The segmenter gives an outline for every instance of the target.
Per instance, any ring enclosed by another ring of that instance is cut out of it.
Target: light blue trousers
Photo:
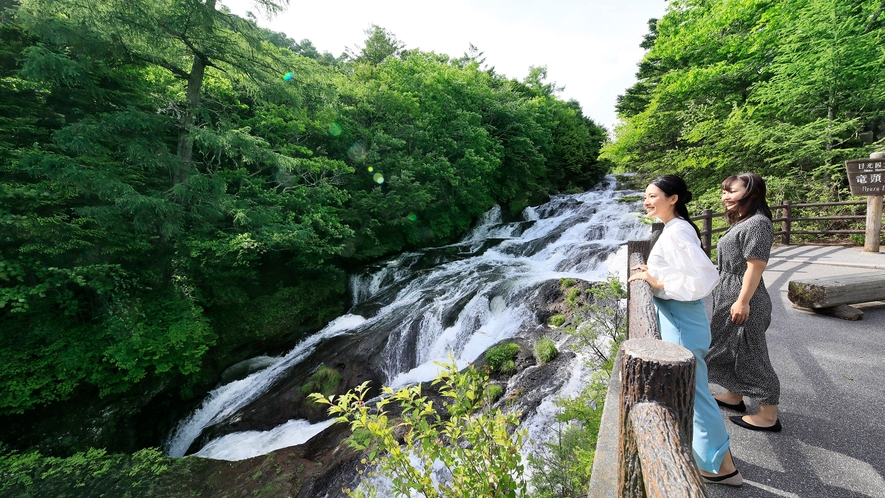
[[[696,370],[693,427],[693,452],[696,463],[701,470],[712,473],[718,473],[721,463],[729,448],[730,438],[727,432],[722,415],[709,388],[707,366],[704,359],[708,351],[711,340],[710,324],[703,299],[691,302],[662,299],[655,297],[654,301],[662,340],[681,345],[693,353],[696,359]]]

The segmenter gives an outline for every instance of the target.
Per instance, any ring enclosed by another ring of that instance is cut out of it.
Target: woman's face
[[[746,187],[742,181],[738,180],[731,183],[729,187],[722,189],[722,201],[727,211],[735,210],[737,208],[738,202],[746,196],[747,192]]]
[[[667,197],[664,191],[650,183],[645,190],[644,206],[649,216],[656,217],[665,223],[669,221],[675,217],[675,205],[678,199],[678,195]]]

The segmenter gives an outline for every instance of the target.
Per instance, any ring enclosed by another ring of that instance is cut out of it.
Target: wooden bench
[[[794,307],[808,309],[815,312],[850,320],[860,320],[864,316],[862,311],[848,305],[860,303],[885,300],[885,271],[871,271],[866,273],[829,277],[790,281],[788,285],[788,297]]]

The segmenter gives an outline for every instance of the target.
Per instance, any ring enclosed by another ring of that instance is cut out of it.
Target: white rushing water
[[[399,256],[362,275],[350,276],[350,289],[355,308],[306,340],[266,369],[215,389],[191,416],[182,421],[167,441],[166,454],[180,458],[204,428],[243,408],[269,389],[292,366],[301,361],[326,339],[371,327],[390,331],[382,366],[388,384],[395,387],[433,379],[438,373],[437,361],[445,362],[453,355],[460,366],[477,359],[488,347],[513,336],[534,321],[534,312],[528,307],[528,293],[541,282],[568,277],[592,281],[604,280],[610,273],[625,278],[626,260],[625,241],[646,237],[649,229],[638,221],[636,204],[616,202],[623,192],[613,191],[610,178],[607,186],[583,194],[555,196],[547,204],[523,211],[521,220],[503,223],[500,208],[492,209],[458,244]],[[240,460],[304,442],[325,428],[326,424],[309,424],[303,421],[291,421],[270,431],[231,434],[210,442],[197,453],[203,457],[230,460]],[[531,436],[552,419],[552,404],[546,402],[527,423]],[[578,390],[583,373],[577,365],[572,377],[556,396]],[[358,315],[361,303],[373,302],[381,308],[368,319]]]
[[[243,379],[230,382],[212,391],[197,410],[179,424],[167,440],[165,451],[168,456],[175,457],[184,456],[190,445],[199,435],[204,428],[222,419],[257,398],[276,382],[281,374],[290,366],[298,362],[311,353],[322,340],[342,334],[353,327],[366,321],[362,316],[345,315],[332,321],[321,331],[302,342],[289,353],[272,365]],[[217,458],[222,459],[237,460],[257,455],[242,456],[243,458]],[[215,459],[211,453],[202,455]],[[257,453],[264,454],[273,449]]]

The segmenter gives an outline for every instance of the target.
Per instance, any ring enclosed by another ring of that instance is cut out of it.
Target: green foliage
[[[582,296],[582,292],[579,288],[573,287],[568,290],[565,299],[565,303],[571,307],[575,307],[578,303]]]
[[[509,342],[505,342],[491,347],[485,352],[485,360],[491,371],[505,373],[513,373],[515,369],[514,359],[519,352],[520,348],[516,343]]]
[[[174,67],[189,48],[179,42],[140,44],[149,28],[141,22],[168,13],[169,3],[129,5],[111,1],[95,3],[88,12],[71,2],[45,2],[25,1],[18,13],[19,29],[0,32],[18,52],[2,59],[2,71],[22,82],[1,90],[13,98],[36,100],[37,110],[49,118],[30,122],[28,134],[5,135],[16,159],[0,165],[0,220],[5,236],[0,248],[0,308],[4,388],[0,400],[0,413],[20,413],[34,406],[70,397],[80,385],[92,385],[102,394],[126,392],[147,384],[186,387],[206,367],[206,358],[216,344],[219,364],[250,340],[281,340],[303,325],[315,327],[340,313],[343,303],[343,271],[326,263],[352,232],[341,224],[336,213],[346,196],[327,179],[346,168],[343,162],[303,156],[313,152],[291,147],[292,133],[305,129],[306,112],[273,115],[270,111],[299,106],[300,94],[276,78],[259,94],[242,87],[248,72],[241,45],[221,43],[227,52],[212,52],[230,64],[226,72],[209,70],[201,87],[207,122],[188,137],[199,165],[178,181],[169,181],[180,170],[179,135],[172,115],[185,83]],[[257,52],[277,59],[273,62],[252,60],[252,77],[260,79],[268,74],[263,64],[305,68],[300,58],[270,49]],[[230,17],[224,15],[212,35],[255,37],[245,24],[233,35]],[[328,280],[328,286],[302,281],[305,277]],[[234,308],[244,312],[232,320],[224,320]],[[309,91],[320,95],[327,90],[318,85]],[[22,124],[34,111],[22,109]],[[285,319],[266,323],[285,311]],[[141,27],[127,32],[127,23]]]
[[[558,351],[553,340],[548,337],[543,337],[536,342],[534,348],[534,355],[540,364],[544,364],[549,362],[556,358]]]
[[[159,491],[158,483],[169,473],[178,474],[184,471],[185,463],[163,457],[157,448],[146,448],[130,455],[110,454],[101,449],[92,449],[64,458],[42,456],[39,452],[20,453],[12,451],[0,453],[0,474],[4,475],[0,483],[0,495],[24,497],[53,496],[61,497],[72,496],[147,496]]]
[[[561,497],[580,498],[587,496],[598,437],[605,390],[600,394],[589,387],[574,397],[560,399],[555,402],[561,410],[557,417],[558,422],[551,437],[544,442],[539,451],[527,457],[532,469],[533,496],[539,498],[557,498]]]
[[[616,275],[610,275],[605,281],[599,283],[587,291],[587,301],[574,301],[572,312],[575,317],[572,321],[577,324],[574,328],[570,328],[565,331],[571,334],[577,339],[576,347],[589,349],[595,362],[599,366],[610,363],[614,358],[618,349],[626,334],[626,290]]]
[[[846,159],[861,158],[882,147],[885,131],[882,120],[885,98],[880,49],[884,36],[881,4],[873,2],[860,3],[841,0],[799,0],[783,2],[746,2],[739,0],[712,2],[682,0],[670,3],[666,16],[650,24],[650,33],[643,45],[648,51],[639,66],[638,81],[617,104],[622,123],[615,131],[615,140],[604,147],[602,157],[612,160],[620,171],[638,171],[644,180],[666,171],[684,175],[696,194],[709,190],[714,195],[723,177],[749,170],[771,179],[780,179],[793,185],[785,195],[801,199],[833,201],[847,197],[847,181],[842,163]]]
[[[348,57],[354,62],[368,64],[374,66],[378,65],[389,57],[399,56],[405,47],[403,43],[396,39],[396,35],[381,27],[373,24],[369,29],[365,30],[367,37],[362,48],[357,52],[356,50],[348,51]]]
[[[549,321],[550,325],[555,326],[560,326],[564,323],[566,319],[564,315],[560,314],[556,314],[551,317]]]
[[[560,289],[563,291],[575,285],[576,283],[577,282],[573,279],[567,278],[564,278],[560,279]]]
[[[443,407],[435,407],[427,397],[421,395],[421,385],[396,390],[386,387],[382,390],[386,396],[372,407],[364,402],[368,387],[367,382],[342,396],[326,398],[319,394],[310,395],[315,401],[329,405],[329,412],[340,423],[348,423],[355,434],[359,433],[362,437],[350,439],[353,446],[369,453],[363,464],[376,466],[377,472],[392,480],[396,496],[410,496],[416,492],[428,497],[461,497],[465,496],[506,497],[525,496],[526,487],[521,479],[523,468],[519,451],[525,436],[524,431],[509,432],[518,425],[519,416],[490,409],[492,393],[486,376],[471,366],[460,373],[453,361],[449,364],[439,364],[445,368],[433,383],[447,401]],[[348,496],[374,496],[375,491],[366,480],[355,491],[347,490]],[[441,463],[452,478],[435,484],[432,478],[437,462]],[[402,410],[398,416],[390,409],[392,405]]]
[[[514,359],[507,359],[501,363],[497,371],[503,374],[508,375],[513,375],[516,371],[516,365]]]
[[[314,393],[319,393],[325,396],[329,396],[335,391],[341,380],[341,375],[336,369],[328,367],[324,365],[320,366],[307,383],[300,388],[301,394],[308,395]]]
[[[496,403],[495,402],[500,399],[504,392],[500,386],[496,384],[489,384],[487,390],[488,404]]]

